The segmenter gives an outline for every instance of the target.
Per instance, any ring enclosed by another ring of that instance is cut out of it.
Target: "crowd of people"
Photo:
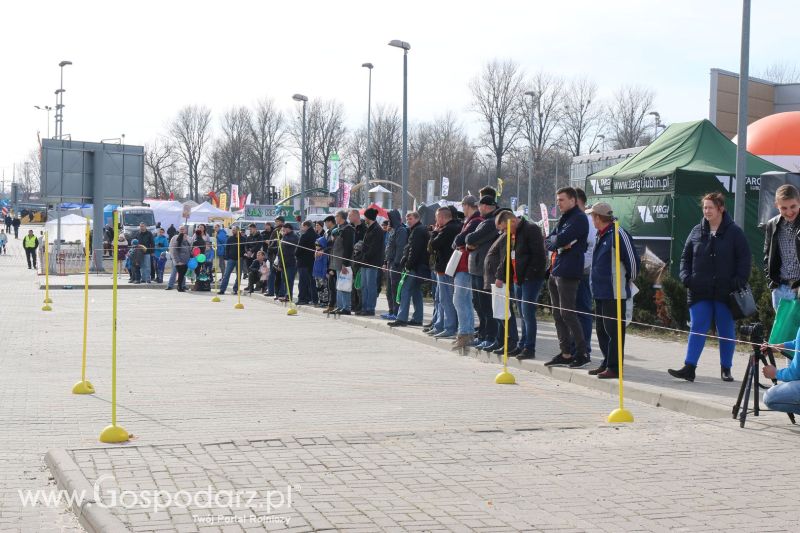
[[[165,267],[170,266],[166,290],[188,291],[187,280],[192,280],[191,290],[227,292],[233,276],[232,292],[259,293],[282,301],[321,308],[323,312],[341,315],[375,316],[378,297],[383,291],[389,311],[379,316],[393,328],[416,326],[437,339],[452,339],[453,350],[469,347],[502,354],[505,329],[492,288],[505,289],[506,271],[510,272],[509,355],[521,360],[536,358],[537,309],[541,291],[547,286],[560,349],[544,365],[580,369],[590,366],[593,330],[602,356],[588,372],[602,379],[616,379],[619,374],[617,351],[624,342],[626,321],[617,329],[616,243],[619,238],[623,306],[629,318],[640,261],[629,233],[623,227],[616,233],[612,206],[601,201],[587,208],[585,192],[568,186],[557,191],[558,221],[546,236],[539,225],[498,205],[496,190],[485,186],[477,196],[465,196],[459,206],[438,207],[433,224],[426,225],[416,210],[404,215],[393,209],[381,223],[376,209],[340,211],[320,221],[294,222],[278,217],[261,231],[253,224],[246,228],[197,225],[189,235],[187,226],[159,228],[154,237],[143,224],[130,241],[120,234],[117,259],[132,283],[164,283]],[[674,377],[692,382],[710,328],[715,328],[720,339],[720,378],[730,382],[735,340],[731,293],[747,287],[752,257],[745,235],[726,211],[724,194],[711,192],[702,198],[703,218],[686,239],[680,266],[680,279],[686,288],[690,315],[690,333],[683,367],[667,371]],[[782,299],[795,299],[800,285],[800,191],[787,184],[776,192],[776,205],[781,213],[767,224],[764,254],[765,271],[772,290],[775,309]],[[791,378],[794,397],[800,407],[800,366],[792,373],[767,368],[764,375]],[[432,319],[423,325],[423,295],[427,286],[433,301]],[[772,403],[786,405],[785,391]],[[511,254],[506,256],[509,237]]]

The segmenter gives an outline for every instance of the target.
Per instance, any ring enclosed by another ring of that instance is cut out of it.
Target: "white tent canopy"
[[[85,239],[85,230],[88,219],[75,214],[70,214],[65,216],[61,217],[61,240],[67,242],[74,242],[78,241],[83,243]],[[55,241],[57,236],[58,228],[58,219],[51,219],[45,225],[45,230],[48,235],[48,240]]]
[[[182,222],[183,203],[176,201],[170,201],[151,201],[150,206],[154,213],[154,217],[156,222],[161,224],[161,227],[168,228],[171,224],[178,228]]]
[[[230,212],[222,210],[214,206],[207,202],[205,202],[192,209],[191,214],[189,218],[189,222],[202,223],[208,223],[210,218],[231,218],[232,214]]]

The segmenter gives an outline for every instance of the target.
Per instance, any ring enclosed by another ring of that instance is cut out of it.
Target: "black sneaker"
[[[553,357],[550,361],[547,362],[543,365],[550,367],[561,367],[570,366],[572,362],[572,358],[566,358],[560,353]]]
[[[535,357],[535,350],[527,348],[525,348],[515,357],[519,360],[534,359]]]
[[[593,369],[588,371],[589,376],[590,375],[598,375],[606,371],[606,366],[605,366],[601,364],[599,367]]]
[[[585,356],[576,356],[572,357],[570,364],[568,365],[570,369],[578,369],[586,367],[590,364],[590,360]]]
[[[390,327],[405,327],[409,325],[409,323],[405,321],[399,320],[394,320],[396,321],[391,321],[386,324]]]

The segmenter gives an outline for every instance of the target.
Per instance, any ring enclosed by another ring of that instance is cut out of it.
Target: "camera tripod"
[[[775,367],[775,360],[772,349],[768,349],[766,356],[761,351],[760,346],[756,344],[753,347],[753,352],[750,356],[737,400],[732,411],[733,419],[739,418],[741,428],[744,428],[746,422],[747,414],[752,411],[753,416],[759,416],[760,409],[759,402],[759,388],[768,388],[760,384],[759,377],[759,362],[764,365],[770,364]],[[753,408],[748,410],[747,406],[751,392],[753,393]],[[792,424],[796,424],[794,414],[787,413]],[[778,383],[776,379],[772,379],[773,385]],[[769,364],[767,361],[767,356],[769,359]]]

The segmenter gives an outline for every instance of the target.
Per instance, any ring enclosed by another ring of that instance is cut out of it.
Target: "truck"
[[[153,211],[150,207],[136,206],[127,206],[119,208],[120,216],[121,232],[123,232],[126,239],[130,242],[134,235],[139,233],[139,224],[143,222],[151,233],[155,233],[156,229],[155,216]]]

